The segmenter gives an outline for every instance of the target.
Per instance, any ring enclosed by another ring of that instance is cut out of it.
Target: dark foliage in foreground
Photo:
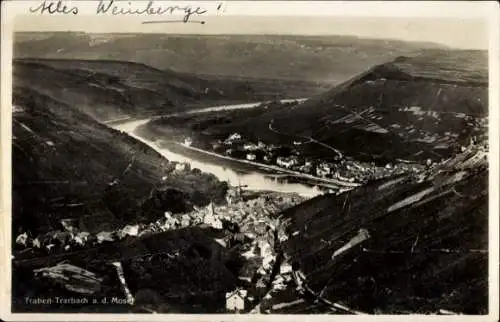
[[[22,312],[30,311],[75,312],[130,312],[144,305],[151,305],[161,308],[162,312],[180,313],[185,312],[215,312],[224,306],[225,294],[236,286],[236,271],[231,270],[230,261],[241,261],[213,240],[213,231],[196,228],[186,228],[110,243],[81,251],[71,252],[59,256],[55,255],[30,259],[13,261],[13,311]],[[100,291],[95,295],[87,296],[69,292],[60,286],[51,284],[46,280],[33,278],[32,269],[54,265],[63,260],[73,265],[86,268],[104,278]],[[113,297],[123,299],[123,292],[120,288],[116,272],[110,264],[114,261],[121,261],[130,290],[135,295],[137,303],[134,307],[125,304],[109,303]],[[24,302],[26,297],[56,298],[88,298],[90,303],[78,305],[64,305],[53,303],[49,305],[28,305]],[[108,305],[92,305],[92,299],[100,300],[107,297]]]

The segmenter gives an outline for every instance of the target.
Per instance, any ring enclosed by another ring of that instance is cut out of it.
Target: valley
[[[430,44],[370,40],[347,37],[238,36],[104,35],[69,33],[18,34],[13,65],[12,140],[12,307],[14,312],[159,313],[368,314],[484,314],[488,312],[488,98],[487,55],[482,51],[453,50]],[[34,304],[25,298],[83,298],[79,303],[50,302]],[[278,57],[286,55],[300,66],[295,69]],[[227,304],[240,297],[243,307],[234,309]],[[104,299],[113,300],[107,305],[92,304]]]

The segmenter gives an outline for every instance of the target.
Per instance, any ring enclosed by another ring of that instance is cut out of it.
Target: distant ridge
[[[68,32],[31,33],[21,32],[15,34],[14,58],[58,58],[133,61],[160,69],[171,69],[177,72],[195,74],[235,76],[241,77],[325,81],[338,83],[354,76],[374,65],[386,62],[402,55],[411,56],[417,55],[426,49],[446,50],[447,47],[432,43],[408,42],[397,40],[371,39],[352,36],[325,36],[309,35],[305,36],[287,35],[191,35],[131,33],[97,34]]]

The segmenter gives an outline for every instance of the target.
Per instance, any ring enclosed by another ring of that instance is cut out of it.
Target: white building
[[[252,160],[250,161],[256,160],[256,155],[252,153],[248,153],[250,154],[247,154],[246,159],[248,160]]]
[[[246,143],[245,145],[244,143],[243,149],[247,151],[254,151],[258,149],[258,146],[252,143]]]
[[[229,138],[229,140],[240,140],[242,138],[240,134],[238,133],[233,133]]]
[[[277,160],[277,164],[280,166],[287,168],[289,168],[297,164],[297,160],[294,158],[290,158],[278,157]]]
[[[183,163],[177,163],[175,167],[175,170],[180,171],[184,171],[188,170],[189,167],[187,163],[181,162]]]
[[[190,219],[189,215],[185,214],[181,216],[181,227],[186,227],[190,226],[191,222],[191,217]]]
[[[187,146],[191,146],[192,144],[192,139],[188,137],[186,138],[185,139],[183,145]]]
[[[112,233],[113,232],[103,231],[101,232],[99,232],[96,237],[99,244],[104,242],[106,241],[113,242],[114,240]]]
[[[69,232],[73,232],[74,230],[74,226],[73,228],[74,222],[74,220],[68,219],[63,219],[60,221],[61,225],[64,229],[65,230]]]
[[[242,139],[242,136],[238,133],[234,133],[230,135],[224,142],[226,144],[230,144],[234,142]]]
[[[234,291],[229,293],[226,293],[226,309],[230,311],[240,311],[244,310],[245,306],[245,299],[247,295],[247,290],[238,289]]]
[[[84,246],[87,242],[90,235],[88,232],[78,232],[76,236],[74,238],[74,242],[79,245],[82,246]]]
[[[304,165],[300,167],[300,170],[304,172],[309,172],[313,171],[313,165],[312,161],[305,161]]]
[[[292,273],[293,269],[292,271],[292,267],[289,263],[285,263],[280,266],[280,274],[287,274]]]
[[[19,113],[24,111],[24,108],[18,105],[13,105],[12,108],[12,112],[15,113]]]
[[[25,233],[18,235],[16,239],[16,244],[24,246],[26,246],[28,240],[28,236],[26,232]]]
[[[204,224],[205,224],[212,227],[218,229],[222,229],[223,227],[222,222],[214,213],[213,206],[212,202],[207,208],[208,208],[208,213],[206,213],[203,219]]]
[[[128,235],[131,236],[137,236],[139,233],[139,225],[135,224],[137,225],[128,225],[124,227],[124,228],[120,230],[119,234],[122,238]]]
[[[260,250],[260,257],[262,257],[262,267],[264,270],[268,270],[272,268],[272,262],[276,259],[273,255],[273,250],[270,244],[266,241],[259,241],[258,246]]]
[[[38,238],[35,238],[32,242],[32,246],[35,248],[39,248],[37,249],[41,248],[41,244]]]
[[[331,168],[326,164],[322,163],[316,168],[316,172],[317,176],[323,177],[328,175],[331,174]]]

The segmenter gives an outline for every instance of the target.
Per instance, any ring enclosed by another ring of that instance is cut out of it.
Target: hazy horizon
[[[432,43],[457,49],[476,49],[483,50],[488,49],[488,26],[485,20],[477,19],[430,18],[374,17],[318,17],[232,16],[204,16],[205,24],[142,24],[138,17],[128,18],[76,17],[56,16],[18,16],[15,20],[15,32],[84,32],[90,34],[116,34],[120,33],[133,34],[149,33],[154,34],[192,35],[206,36],[255,35],[310,36],[343,36],[379,40],[396,40],[400,41]]]

